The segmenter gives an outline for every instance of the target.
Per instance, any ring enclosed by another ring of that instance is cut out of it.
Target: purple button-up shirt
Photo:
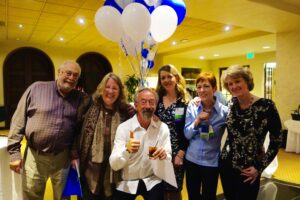
[[[75,90],[71,91],[67,96],[63,97],[58,91],[57,84],[54,80],[50,82],[35,82],[27,89],[20,100],[17,108],[13,116],[10,130],[8,138],[8,150],[11,156],[11,161],[21,159],[20,150],[20,143],[24,135],[24,133],[30,147],[46,153],[57,153],[69,148],[72,145],[75,134],[76,118],[77,109],[82,96],[82,93]]]

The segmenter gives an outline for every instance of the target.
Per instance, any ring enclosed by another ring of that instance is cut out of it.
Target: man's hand
[[[135,139],[130,138],[130,139],[126,145],[126,148],[129,153],[136,153],[139,149],[140,145],[140,141]]]
[[[9,163],[10,167],[11,170],[19,174],[21,173],[22,165],[22,160],[17,160]]]
[[[153,157],[150,158],[154,160],[158,158],[160,158],[158,159],[163,160],[167,158],[167,154],[165,150],[162,148],[157,148],[157,150],[153,153]]]
[[[135,139],[134,138],[134,132],[132,131],[130,131],[130,138],[126,145],[126,150],[130,153],[136,153],[139,149],[140,145],[140,141]]]

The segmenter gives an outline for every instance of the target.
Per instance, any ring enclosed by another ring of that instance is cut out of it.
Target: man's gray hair
[[[134,98],[134,102],[137,102],[137,97],[138,99],[139,94],[145,91],[151,92],[155,97],[156,103],[157,105],[158,101],[158,95],[154,90],[149,88],[144,87],[139,89],[138,90],[135,94]]]
[[[71,64],[72,64],[78,67],[79,69],[80,75],[81,73],[81,68],[79,64],[75,61],[71,60],[67,60],[65,61],[60,65],[58,70],[60,71],[63,70],[66,65]]]

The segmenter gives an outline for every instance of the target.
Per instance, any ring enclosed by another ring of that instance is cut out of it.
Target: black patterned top
[[[181,150],[186,151],[188,145],[188,141],[185,137],[184,134],[185,116],[186,112],[187,104],[183,102],[181,98],[179,98],[172,104],[167,108],[165,108],[163,102],[163,98],[160,98],[157,107],[155,114],[159,117],[161,121],[167,124],[170,131],[170,136],[172,151],[172,160],[174,159],[180,149]],[[172,186],[168,185],[165,185],[165,190],[172,191],[181,191],[183,183],[184,173],[184,166],[180,166],[175,168],[174,169],[178,187],[178,189],[176,189]]]
[[[274,103],[271,100],[262,98],[253,103],[248,109],[241,110],[237,99],[235,96],[229,104],[229,112],[227,118],[227,126],[228,136],[221,153],[221,159],[224,160],[228,159],[232,162],[232,167],[238,169],[242,169],[252,166],[254,166],[260,174],[271,162],[275,157],[280,147],[282,138],[281,129],[281,123],[279,115]],[[270,134],[270,142],[265,154],[263,151],[263,144],[268,131]]]

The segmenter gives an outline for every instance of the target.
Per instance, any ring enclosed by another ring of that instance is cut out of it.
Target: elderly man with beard
[[[70,161],[70,148],[73,142],[75,135],[77,107],[82,98],[83,94],[75,89],[81,70],[79,64],[73,61],[66,61],[58,68],[58,77],[56,81],[40,82],[36,82],[29,86],[19,101],[17,108],[13,116],[8,139],[8,151],[10,155],[10,169],[19,174],[23,170],[22,176],[23,192],[23,196],[25,200],[43,200],[47,179],[51,177],[52,186],[55,200],[61,200]],[[20,143],[25,135],[27,142],[26,148],[23,159],[20,152]]]
[[[147,200],[163,200],[163,187],[161,179],[154,175],[151,165],[151,159],[167,159],[171,160],[171,148],[169,134],[169,130],[166,124],[160,121],[153,120],[153,116],[155,111],[158,100],[157,94],[149,88],[142,88],[135,95],[134,103],[136,108],[137,114],[133,117],[118,126],[115,139],[112,153],[110,157],[110,163],[113,170],[122,170],[122,180],[118,184],[115,192],[113,196],[113,200],[134,200],[138,195],[142,195]],[[153,155],[153,157],[149,158],[149,146],[156,146],[157,148]]]

